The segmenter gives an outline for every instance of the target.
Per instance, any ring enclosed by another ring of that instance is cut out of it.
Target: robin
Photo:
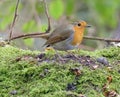
[[[67,51],[65,50],[70,50],[74,49],[78,47],[82,41],[84,33],[84,31],[86,27],[91,27],[84,21],[77,21],[79,22],[75,22],[71,24],[66,25],[62,25],[57,28],[51,33],[46,34],[42,34],[40,37],[45,39],[47,40],[45,44],[43,45],[47,47],[51,46],[55,49],[58,50]]]

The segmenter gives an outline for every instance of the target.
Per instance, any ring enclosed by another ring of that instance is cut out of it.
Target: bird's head
[[[83,29],[88,27],[92,27],[89,25],[84,21],[77,21],[79,22],[75,22],[74,25],[75,27],[79,29]]]

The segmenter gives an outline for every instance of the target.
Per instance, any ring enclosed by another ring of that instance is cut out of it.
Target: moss
[[[70,62],[63,64],[57,63],[59,62],[54,62],[52,61],[48,63],[46,62],[37,62],[34,58],[34,57],[40,53],[40,52],[36,51],[24,50],[14,47],[10,46],[6,46],[4,47],[0,47],[0,66],[1,64],[0,71],[0,96],[3,97],[8,97],[14,95],[22,97],[69,97],[74,95],[78,96],[79,94],[83,94],[90,97],[95,97],[99,95],[99,97],[103,97],[102,90],[102,86],[107,82],[106,78],[110,75],[112,76],[113,80],[109,87],[112,89],[116,90],[119,95],[120,93],[120,87],[119,85],[120,73],[118,72],[120,65],[119,63],[115,66],[109,71],[107,67],[105,66],[101,68],[98,68],[94,70],[90,68],[79,63],[70,61]],[[120,56],[119,51],[120,53],[120,48],[111,47],[106,49],[100,50],[94,52],[90,52],[81,50],[76,50],[72,51],[76,54],[93,56],[92,57],[94,58],[103,56],[110,60],[117,62],[119,59],[120,61]],[[76,77],[76,75],[70,71],[70,68],[77,68],[75,67],[81,68],[82,73],[81,75]],[[71,90],[70,94],[68,90],[67,92],[67,87],[68,83],[74,83],[75,85],[75,89]],[[27,59],[15,60],[18,58],[23,56],[32,56],[33,58],[25,57]],[[51,53],[47,52],[47,57],[52,57],[54,53]],[[12,94],[11,92],[13,91],[16,90],[16,94]]]
[[[108,57],[107,58],[120,60],[120,48],[118,47],[110,47],[112,48],[107,48],[97,52],[95,53],[104,57]]]

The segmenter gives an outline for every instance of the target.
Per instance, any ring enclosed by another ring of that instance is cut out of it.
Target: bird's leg
[[[72,52],[70,51],[66,51],[68,54],[79,60],[79,57]]]
[[[46,49],[45,47],[45,51],[53,51],[55,49],[51,47],[47,47]]]
[[[65,59],[59,54],[57,50],[55,50],[58,61],[64,63],[66,59]]]
[[[47,51],[54,51],[55,53],[55,60],[56,60],[61,63],[61,62],[64,63],[66,59],[65,59],[60,55],[58,51],[51,47],[48,47],[44,50]]]

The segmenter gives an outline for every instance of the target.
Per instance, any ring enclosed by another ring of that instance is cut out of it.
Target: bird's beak
[[[90,26],[90,25],[86,25],[87,28],[92,26]]]

